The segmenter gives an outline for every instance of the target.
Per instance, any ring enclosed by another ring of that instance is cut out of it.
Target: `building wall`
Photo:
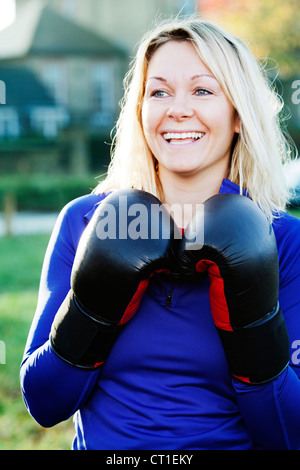
[[[72,18],[89,27],[93,30],[106,36],[122,44],[124,44],[132,50],[141,37],[153,23],[159,17],[165,18],[176,14],[181,10],[183,14],[194,12],[196,7],[196,0],[190,0],[103,0],[51,0],[51,4],[60,12]]]

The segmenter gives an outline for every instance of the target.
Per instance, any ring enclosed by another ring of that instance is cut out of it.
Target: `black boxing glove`
[[[80,240],[74,261],[71,277],[71,289],[55,317],[50,334],[50,343],[55,353],[67,362],[81,368],[94,369],[100,366],[106,359],[112,346],[123,327],[137,311],[143,294],[153,273],[159,271],[171,271],[174,253],[180,237],[178,229],[169,213],[156,197],[146,192],[137,190],[118,190],[109,195],[98,207]]]
[[[289,362],[289,339],[284,319],[278,302],[279,286],[279,272],[276,240],[272,227],[254,202],[244,196],[229,194],[219,194],[208,199],[194,216],[184,234],[179,255],[181,271],[185,276],[201,280],[206,269],[210,279],[209,296],[212,316],[224,349],[232,376],[243,382],[252,384],[263,383],[273,379],[285,369]],[[196,244],[192,242],[196,238]]]

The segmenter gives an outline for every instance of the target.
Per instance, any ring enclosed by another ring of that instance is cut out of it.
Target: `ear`
[[[236,113],[235,119],[234,132],[238,134],[240,133],[240,119],[238,114]]]

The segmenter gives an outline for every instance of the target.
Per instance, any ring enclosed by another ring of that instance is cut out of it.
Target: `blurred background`
[[[298,0],[150,0],[0,0],[0,379],[0,449],[14,450],[39,449],[70,449],[73,436],[72,419],[52,429],[44,429],[37,425],[28,414],[22,400],[19,387],[19,368],[29,328],[35,309],[40,272],[47,243],[58,213],[68,201],[91,191],[106,171],[110,158],[111,133],[119,113],[119,102],[123,94],[123,79],[141,36],[159,19],[167,18],[180,12],[184,15],[195,13],[217,23],[243,39],[255,55],[268,66],[270,79],[274,81],[285,102],[285,127],[299,150],[300,142],[300,12]],[[295,186],[300,185],[300,170],[295,166],[290,173]],[[288,210],[298,216],[297,200]]]

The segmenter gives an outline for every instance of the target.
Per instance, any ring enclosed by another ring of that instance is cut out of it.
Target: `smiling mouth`
[[[201,139],[205,134],[200,132],[185,132],[177,133],[169,132],[163,134],[163,137],[168,143],[181,144],[194,142]]]

